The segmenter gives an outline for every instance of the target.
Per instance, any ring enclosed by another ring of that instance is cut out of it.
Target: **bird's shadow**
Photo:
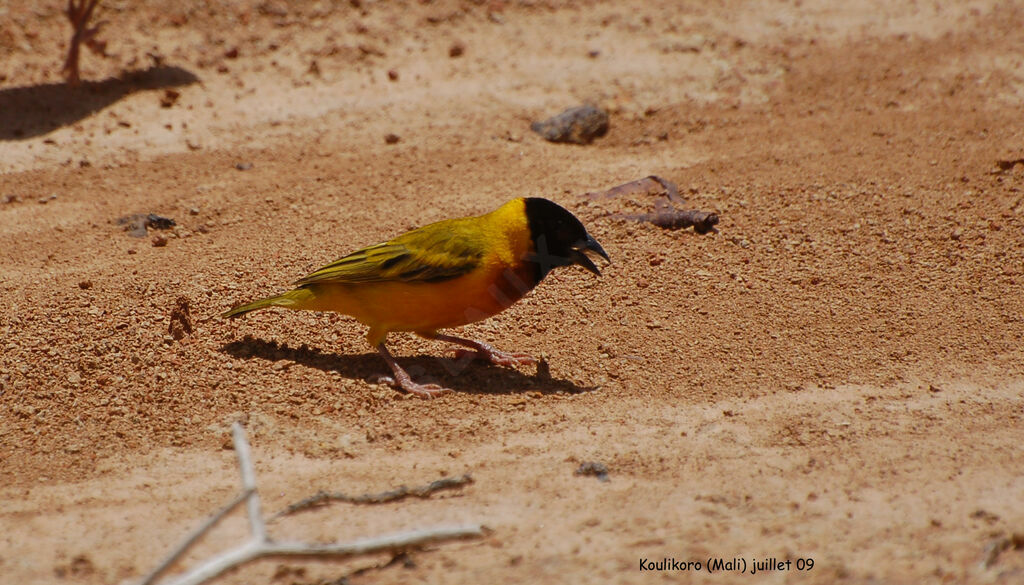
[[[458,392],[478,394],[510,394],[528,391],[538,391],[545,394],[564,393],[581,393],[596,390],[596,387],[581,387],[570,381],[551,377],[543,361],[538,367],[538,375],[531,376],[511,368],[501,367],[468,359],[452,359],[429,355],[419,356],[398,358],[399,363],[415,381],[422,383],[436,383]],[[329,372],[334,371],[345,377],[375,383],[381,375],[391,373],[380,354],[342,355],[308,347],[304,344],[297,348],[271,341],[251,337],[247,335],[242,339],[225,343],[219,351],[240,359],[260,358],[272,362],[285,360]]]
[[[129,71],[119,76],[99,81],[86,81],[73,87],[65,83],[51,83],[0,89],[0,140],[9,141],[26,139],[47,134],[62,127],[72,124],[102,110],[126,96],[138,91],[186,86],[200,81],[196,75],[185,69],[174,66],[159,65],[145,69]]]

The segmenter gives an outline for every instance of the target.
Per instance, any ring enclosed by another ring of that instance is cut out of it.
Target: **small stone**
[[[123,226],[130,236],[142,238],[146,236],[149,228],[165,230],[170,229],[176,225],[173,219],[164,217],[154,214],[142,214],[140,213],[118,218],[117,224]]]
[[[160,104],[162,108],[169,108],[173,106],[181,95],[179,91],[172,89],[166,89],[163,95],[160,100]]]
[[[566,142],[580,144],[589,144],[596,138],[606,134],[609,126],[609,118],[607,112],[592,105],[584,105],[569,109],[547,120],[533,122],[529,128],[551,142]]]
[[[386,144],[397,144],[401,140],[399,136],[393,133],[389,133],[384,137]]]
[[[252,162],[240,162],[235,164],[235,168],[238,170],[243,171],[251,170],[254,166]]]
[[[958,227],[953,229],[949,237],[953,240],[959,241],[963,235],[963,228]]]
[[[156,234],[152,239],[152,247],[164,247],[168,244],[168,238],[161,234]]]
[[[392,69],[387,72],[388,79],[391,81],[397,81],[399,78],[399,74],[397,70],[393,69]]]
[[[70,384],[79,384],[81,381],[81,375],[77,372],[73,372],[68,375],[67,380]]]
[[[456,41],[449,48],[449,57],[453,58],[457,58],[463,55],[465,51],[465,46],[462,42]]]
[[[200,209],[196,207],[193,207],[189,209],[189,214],[194,216],[199,214],[200,213]]]
[[[590,461],[592,462],[582,462],[573,475],[582,476],[595,476],[600,482],[605,482],[609,481],[608,471],[607,466],[602,463]]]
[[[87,280],[83,280],[78,283],[79,288],[85,290],[91,289],[93,285],[92,281]]]
[[[161,216],[151,213],[145,216],[145,226],[148,228],[162,230],[168,230],[176,226],[176,222],[171,218]]]

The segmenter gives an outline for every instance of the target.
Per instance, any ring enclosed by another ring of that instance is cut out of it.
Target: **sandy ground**
[[[1024,161],[1024,37],[1024,6],[1015,2],[609,2],[514,1],[337,2],[108,2],[100,15],[111,58],[84,54],[82,88],[69,91],[59,77],[68,29],[55,0],[0,4],[0,582],[111,584],[140,576],[239,487],[227,429],[233,420],[247,423],[266,510],[273,512],[320,489],[361,494],[470,472],[476,483],[426,499],[374,507],[339,505],[276,520],[274,536],[327,541],[437,525],[483,523],[494,531],[484,539],[430,547],[390,566],[386,556],[339,562],[264,561],[225,577],[222,583],[1024,583]],[[451,367],[444,345],[393,335],[392,348],[416,375],[457,389],[436,401],[412,399],[372,381],[384,368],[353,321],[328,314],[263,312],[230,323],[215,316],[235,303],[284,290],[290,282],[355,248],[441,218],[480,213],[518,196],[547,196],[576,211],[613,257],[600,280],[579,269],[558,271],[507,313],[461,330],[496,345],[547,357],[548,368]],[[675,181],[691,207],[721,214],[720,233],[706,236],[615,219],[582,195],[653,174]],[[528,129],[530,123],[586,101],[609,109],[612,129],[589,147],[547,143]],[[757,574],[641,570],[641,561],[789,558],[791,569]],[[240,514],[206,540],[176,570],[238,542],[246,527]],[[150,211],[177,220],[176,229],[131,238],[115,220]],[[188,302],[194,331],[178,340],[168,332],[178,298]],[[610,481],[573,474],[587,460],[606,464]]]

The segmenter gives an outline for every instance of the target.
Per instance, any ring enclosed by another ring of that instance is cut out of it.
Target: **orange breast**
[[[507,308],[520,299],[532,288],[527,280],[508,267],[492,265],[455,279],[434,283],[414,283],[392,282],[361,285],[325,285],[317,295],[322,302],[340,301],[333,310],[350,315],[368,326],[386,331],[430,331],[462,325],[487,318]],[[325,290],[329,287],[344,290]]]
[[[323,311],[333,311],[351,316],[370,327],[370,344],[377,344],[388,331],[409,331],[428,332],[462,325],[487,318],[507,308],[523,297],[536,283],[532,266],[524,264],[522,260],[533,248],[520,200],[516,200],[481,218],[480,230],[486,233],[491,244],[478,267],[465,275],[449,280],[437,282],[402,282],[398,281],[342,284],[325,282],[307,286],[313,295],[298,308]]]

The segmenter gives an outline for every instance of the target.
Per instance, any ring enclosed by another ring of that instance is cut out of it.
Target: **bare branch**
[[[67,57],[63,70],[69,84],[73,86],[78,85],[80,78],[79,62],[81,51],[81,45],[84,44],[96,53],[106,57],[106,42],[98,40],[97,36],[105,23],[101,22],[92,27],[87,26],[100,0],[69,0],[65,13],[73,29]]]
[[[242,493],[198,527],[142,580],[138,585],[151,585],[204,535],[245,500],[252,533],[250,539],[240,546],[211,558],[188,571],[170,580],[170,585],[199,585],[216,577],[231,569],[258,558],[290,557],[311,558],[327,556],[341,558],[387,552],[398,553],[431,543],[484,536],[486,529],[480,525],[472,525],[419,530],[341,543],[322,544],[297,542],[276,542],[267,537],[265,523],[260,510],[260,503],[250,449],[242,425],[236,422],[232,427],[234,445],[244,488]],[[389,501],[410,495],[424,497],[433,491],[473,481],[467,475],[460,478],[448,478],[411,491],[405,488],[379,495],[380,501]],[[404,490],[404,495],[393,495]]]
[[[719,222],[719,216],[715,213],[696,210],[677,209],[674,204],[683,205],[684,201],[680,196],[676,184],[655,175],[651,175],[646,177],[616,186],[604,191],[587,193],[583,195],[593,201],[614,199],[626,195],[644,195],[662,197],[654,200],[655,212],[636,214],[608,214],[612,217],[633,221],[648,222],[663,228],[672,230],[693,227],[696,233],[703,234],[718,231],[715,227]]]
[[[240,493],[229,503],[198,527],[154,569],[141,581],[138,585],[150,585],[173,564],[210,529],[236,508],[250,496],[251,491],[247,490]]]
[[[600,192],[588,192],[583,195],[593,200],[609,199],[625,195],[643,194],[648,195],[665,195],[673,203],[681,205],[684,203],[675,184],[656,175],[649,176],[622,184]]]
[[[238,460],[243,487],[243,490],[250,493],[247,503],[247,513],[249,518],[251,531],[255,540],[264,543],[267,539],[266,530],[261,511],[260,498],[256,488],[255,473],[251,458],[251,451],[245,436],[243,426],[236,421],[232,426],[232,432],[234,447]]]
[[[669,208],[646,214],[616,214],[612,217],[642,222],[647,222],[666,229],[680,229],[693,226],[695,233],[702,234],[717,230],[714,226],[718,224],[719,218],[716,213],[696,210],[681,210]]]
[[[459,477],[445,477],[419,487],[411,488],[404,486],[377,494],[365,494],[358,496],[351,496],[338,492],[329,492],[321,491],[309,497],[288,506],[283,510],[272,517],[274,519],[300,511],[323,506],[332,501],[338,501],[356,504],[377,504],[393,502],[410,497],[426,498],[435,492],[459,487],[473,483],[473,479],[468,473]]]
[[[224,553],[209,560],[169,583],[168,585],[198,585],[216,577],[228,570],[260,558],[312,558],[329,556],[336,559],[387,552],[396,553],[436,542],[478,537],[485,534],[484,527],[477,525],[448,527],[408,532],[338,544],[321,544],[258,542],[251,540],[240,547]]]

